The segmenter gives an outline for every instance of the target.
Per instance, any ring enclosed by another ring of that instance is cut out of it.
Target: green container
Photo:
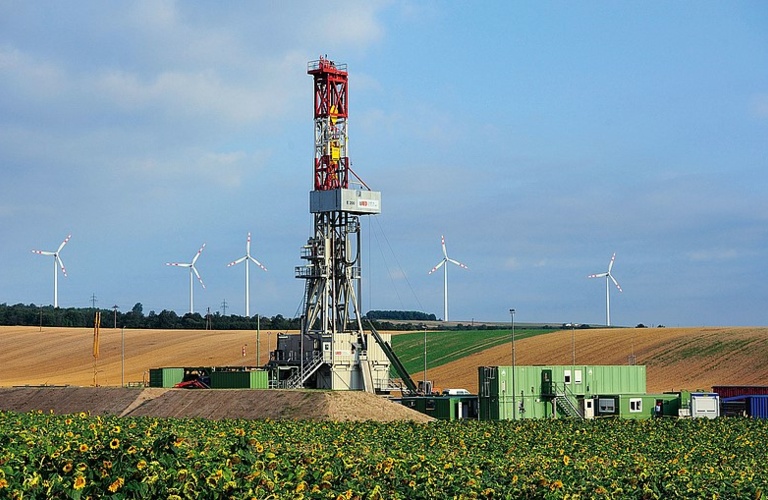
[[[162,368],[150,369],[149,378],[149,387],[171,388],[183,381],[184,375],[184,368],[180,368]]]
[[[644,419],[666,417],[677,417],[680,406],[680,395],[672,393],[663,394],[628,394],[600,396],[596,397],[595,414],[596,418],[614,417],[639,420]]]
[[[471,395],[464,396],[447,396],[405,397],[400,400],[401,404],[405,406],[438,419],[447,421],[469,419],[477,419],[477,396]]]
[[[646,367],[641,365],[553,365],[549,366],[516,366],[478,367],[480,420],[503,420],[527,418],[543,418],[572,416],[566,409],[566,405],[581,410],[585,400],[597,394],[644,394],[646,390]]]
[[[268,372],[264,370],[252,370],[250,371],[215,371],[211,372],[210,381],[210,385],[212,389],[268,389]]]

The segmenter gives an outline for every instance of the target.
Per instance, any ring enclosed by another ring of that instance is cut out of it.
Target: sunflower
[[[87,452],[89,448],[87,444],[83,443],[84,444],[80,444],[79,449],[80,452]]]
[[[118,477],[116,480],[109,485],[108,490],[113,493],[114,493],[124,485],[124,480],[122,477]]]
[[[120,443],[119,439],[115,438],[110,441],[110,445],[109,445],[112,450],[116,449],[119,447]]]
[[[73,467],[73,466],[72,462],[68,462],[63,466],[62,470],[64,473],[68,473],[72,471]]]
[[[84,488],[86,484],[86,480],[84,476],[80,475],[78,476],[77,476],[74,482],[73,487],[75,490],[79,490]]]
[[[3,479],[0,479],[0,489],[6,488],[8,486],[8,482],[5,478],[1,478]]]

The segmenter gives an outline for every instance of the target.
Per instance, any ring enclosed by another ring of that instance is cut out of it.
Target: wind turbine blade
[[[248,258],[248,256],[246,255],[234,261],[230,262],[227,266],[228,267],[230,267],[238,264],[242,262]]]
[[[430,270],[428,274],[432,274],[434,272],[438,269],[445,264],[446,260],[447,259],[443,259],[434,267]]]
[[[257,260],[251,256],[248,256],[248,258],[262,269],[262,270],[267,271],[267,268],[264,266]]]
[[[186,267],[191,267],[192,265],[193,264],[185,263],[178,263],[174,262],[172,263],[166,263],[167,266]]]
[[[444,236],[441,235],[441,240],[442,250],[445,257],[446,258],[447,258],[447,254],[445,242]]]
[[[598,274],[593,274],[588,276],[588,278],[602,278],[608,276],[608,273],[600,273]]]
[[[54,252],[48,251],[34,250],[33,248],[32,253],[33,253],[41,255],[50,256],[56,255],[56,253]]]
[[[193,266],[197,260],[202,252],[206,245],[204,242],[203,244],[193,259],[191,263]]]
[[[58,248],[56,253],[59,253],[70,239],[71,238],[71,234],[69,235],[68,235]]]
[[[197,267],[191,266],[191,268],[194,272],[202,286],[205,290],[205,286],[203,281],[199,273],[196,268]]]
[[[247,236],[246,251],[246,255],[248,256],[250,255],[251,237],[251,233],[249,232]]]
[[[608,269],[608,273],[610,273],[612,269],[614,262],[616,254],[614,252],[609,263]]]
[[[66,277],[67,275],[63,262],[59,256],[60,255],[56,254],[55,257],[61,269],[64,276]]]
[[[453,259],[449,258],[446,260],[462,268],[467,269],[469,268],[465,265]]]
[[[609,274],[608,276],[609,276],[616,286],[621,293],[622,291],[622,290],[619,284],[615,278],[613,276]]]

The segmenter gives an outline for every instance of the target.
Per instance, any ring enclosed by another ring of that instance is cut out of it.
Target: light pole
[[[424,330],[424,366],[423,385],[422,389],[425,395],[427,395],[427,331],[425,325]]]
[[[512,336],[512,386],[513,420],[516,420],[516,387],[515,383],[516,361],[515,340],[514,317],[515,313],[515,309],[511,308],[509,310],[511,318]]]
[[[575,366],[575,326],[573,322],[571,322],[572,334],[572,365]]]

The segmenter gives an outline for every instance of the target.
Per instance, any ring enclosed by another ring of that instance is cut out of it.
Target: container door
[[[583,414],[585,419],[594,419],[594,400],[591,398],[586,398],[582,400],[583,404]]]
[[[541,395],[553,395],[552,386],[552,369],[543,369],[541,372]]]

